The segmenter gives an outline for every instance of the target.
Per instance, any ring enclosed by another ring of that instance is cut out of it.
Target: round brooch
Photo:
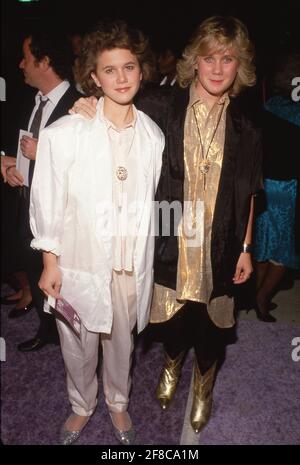
[[[206,175],[208,172],[210,167],[210,163],[207,161],[203,161],[200,165],[199,170],[200,168],[200,172],[204,175]]]
[[[127,179],[128,173],[126,168],[121,166],[120,165],[117,169],[116,173],[117,177],[120,181],[123,181]]]

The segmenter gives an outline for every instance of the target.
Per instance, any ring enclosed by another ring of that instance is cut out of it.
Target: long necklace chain
[[[204,149],[204,145],[202,140],[201,133],[198,123],[197,117],[194,104],[193,107],[193,112],[196,125],[200,144],[201,150],[201,158],[199,154],[197,161],[196,178],[196,190],[198,183],[198,173],[200,172],[203,177],[204,189],[205,191],[206,187],[206,176],[210,168],[211,164],[209,157],[209,152],[221,119],[224,107],[224,103],[221,110],[220,109],[217,121],[213,131],[213,133],[205,153]]]

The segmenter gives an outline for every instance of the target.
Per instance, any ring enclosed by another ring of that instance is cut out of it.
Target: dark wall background
[[[171,39],[179,49],[183,47],[194,28],[206,17],[216,14],[227,14],[236,16],[246,23],[256,47],[258,76],[262,76],[266,74],[281,51],[286,48],[300,48],[300,2],[291,0],[271,1],[249,1],[213,0],[181,1],[179,5],[174,5],[174,1],[160,1],[142,0],[134,2],[129,0],[124,1],[110,0],[41,0],[29,3],[22,3],[15,0],[1,0],[1,75],[6,81],[6,101],[1,103],[1,136],[6,145],[12,134],[12,130],[16,112],[18,112],[19,103],[25,94],[33,91],[24,85],[22,74],[17,67],[21,57],[21,44],[26,33],[37,27],[50,27],[64,30],[69,33],[85,33],[100,19],[108,18],[112,19],[121,18],[144,30],[149,37],[154,48],[158,48]]]

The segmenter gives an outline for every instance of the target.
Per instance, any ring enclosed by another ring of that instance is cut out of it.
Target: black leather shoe
[[[17,347],[19,351],[24,352],[36,351],[39,350],[47,344],[47,341],[43,340],[39,338],[36,337],[19,344],[18,345]]]
[[[265,322],[268,322],[273,323],[277,321],[277,319],[271,315],[270,315],[268,311],[266,313],[262,313],[259,309],[257,305],[255,309],[255,310],[258,320]]]
[[[16,318],[21,317],[28,314],[29,312],[34,306],[33,302],[30,302],[28,305],[22,308],[18,309],[19,308],[13,308],[10,312],[9,311],[8,318]]]

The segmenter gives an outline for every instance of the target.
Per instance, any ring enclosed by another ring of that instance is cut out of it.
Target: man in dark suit
[[[34,168],[39,131],[68,113],[69,109],[80,95],[69,81],[72,71],[72,53],[66,40],[56,33],[44,33],[34,33],[24,39],[23,46],[23,57],[19,66],[23,72],[26,84],[38,89],[35,99],[25,110],[21,128],[27,130],[32,133],[32,137],[23,136],[20,145],[23,155],[30,160],[28,179],[28,186],[25,186],[22,174],[12,165],[6,171],[6,178],[9,185],[20,189],[20,232],[22,253],[25,270],[28,276],[34,305],[37,310],[40,320],[40,324],[36,336],[18,345],[18,349],[23,352],[38,350],[48,343],[58,342],[58,336],[54,317],[50,314],[44,312],[44,295],[37,285],[43,268],[42,254],[32,249],[30,244],[33,237],[31,231],[29,221],[29,210],[30,190]],[[13,311],[27,313],[24,309],[14,309]]]

